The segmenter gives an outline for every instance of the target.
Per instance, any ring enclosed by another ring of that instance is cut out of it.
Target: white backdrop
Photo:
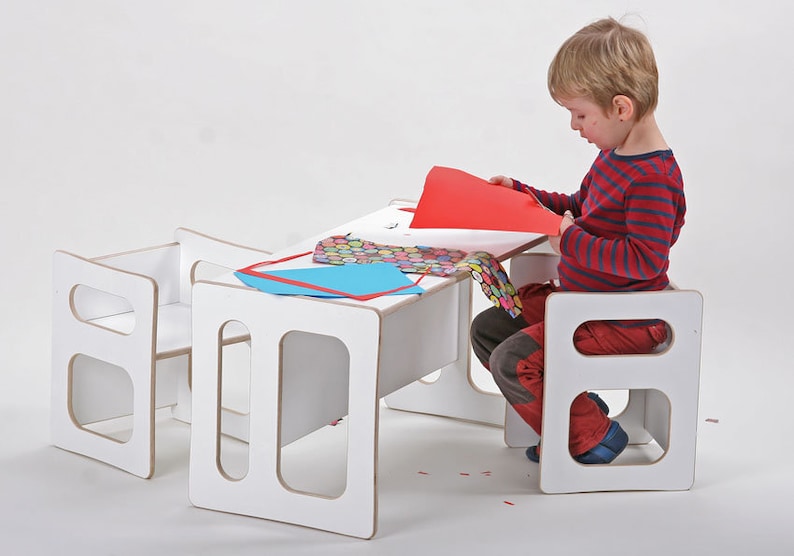
[[[380,207],[395,197],[418,198],[426,172],[435,164],[453,166],[484,177],[502,172],[551,189],[574,191],[597,152],[568,128],[568,114],[551,100],[544,85],[547,66],[562,40],[582,26],[605,15],[621,16],[646,31],[655,46],[661,74],[660,124],[684,171],[689,211],[681,239],[673,251],[671,276],[679,285],[702,290],[706,301],[701,413],[739,425],[738,437],[779,428],[793,380],[784,357],[793,303],[787,280],[791,254],[788,211],[793,195],[789,180],[794,118],[789,108],[792,86],[791,9],[785,2],[592,0],[576,2],[510,0],[238,0],[226,1],[4,0],[0,5],[0,240],[2,248],[0,343],[0,429],[10,425],[16,406],[48,406],[50,335],[50,259],[55,248],[92,256],[170,241],[175,227],[185,226],[245,244],[274,249]]]

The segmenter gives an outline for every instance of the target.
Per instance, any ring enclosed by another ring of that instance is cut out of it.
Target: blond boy
[[[504,176],[495,176],[489,181],[535,195],[543,204],[564,217],[557,235],[549,238],[552,248],[561,256],[558,268],[559,284],[528,284],[519,289],[525,311],[513,320],[505,311],[494,307],[479,314],[472,323],[471,337],[475,355],[491,371],[498,387],[523,419],[539,434],[541,429],[543,386],[544,305],[546,296],[553,291],[620,291],[661,290],[668,286],[669,253],[683,225],[686,208],[680,169],[653,116],[658,100],[658,73],[652,47],[644,34],[609,17],[586,26],[565,41],[553,59],[548,72],[548,89],[553,99],[570,112],[570,127],[600,151],[576,193],[566,194],[544,191]],[[598,396],[583,392],[572,403],[569,447],[571,455],[580,463],[609,463],[623,451],[629,439],[618,423],[608,418],[608,408]],[[574,334],[576,349],[585,354],[648,353],[667,338],[663,321],[601,321],[584,323]],[[528,459],[539,461],[540,445],[527,449]]]

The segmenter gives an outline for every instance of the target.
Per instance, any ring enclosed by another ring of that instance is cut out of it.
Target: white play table
[[[471,381],[469,336],[472,288],[467,271],[447,277],[425,276],[420,285],[427,291],[423,294],[385,296],[368,301],[270,295],[242,285],[234,276],[195,283],[193,290],[193,420],[191,432],[190,499],[198,507],[287,522],[363,538],[373,537],[377,526],[377,456],[379,401],[385,397],[389,407],[497,424],[504,423],[505,402],[501,396],[479,390]],[[502,261],[545,241],[545,236],[530,233],[409,228],[412,214],[402,209],[416,205],[408,201],[393,201],[389,206],[272,254],[269,261],[312,250],[318,241],[331,235],[348,234],[379,243],[405,246],[424,245],[490,252]],[[241,478],[232,478],[220,465],[221,397],[221,332],[228,323],[241,323],[250,330],[250,411],[243,436],[250,440],[247,473]],[[342,495],[331,497],[292,490],[281,477],[280,448],[344,415],[348,429],[346,485]],[[336,356],[318,366],[312,357],[317,342],[301,347],[310,338],[321,339]],[[310,255],[271,266],[267,270],[313,266]],[[440,377],[430,385],[415,382],[440,369]],[[348,380],[338,380],[340,367]]]

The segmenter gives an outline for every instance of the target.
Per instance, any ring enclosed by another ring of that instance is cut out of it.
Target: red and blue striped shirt
[[[559,215],[570,209],[575,218],[575,224],[566,229],[561,238],[561,259],[558,269],[561,290],[573,291],[628,291],[664,289],[669,283],[667,274],[670,248],[678,238],[686,210],[682,175],[671,150],[663,150],[635,156],[623,156],[610,151],[602,151],[583,180],[578,192],[569,195],[539,190],[514,180],[514,187],[519,190],[532,192],[542,203]]]

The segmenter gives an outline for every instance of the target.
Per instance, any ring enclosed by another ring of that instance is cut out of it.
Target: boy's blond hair
[[[642,32],[624,25],[612,18],[606,18],[587,25],[564,42],[555,56],[548,70],[548,90],[555,100],[587,97],[606,111],[611,105],[612,99],[617,95],[625,95],[633,101],[637,120],[654,111],[658,101],[658,72],[653,51],[649,41]]]

